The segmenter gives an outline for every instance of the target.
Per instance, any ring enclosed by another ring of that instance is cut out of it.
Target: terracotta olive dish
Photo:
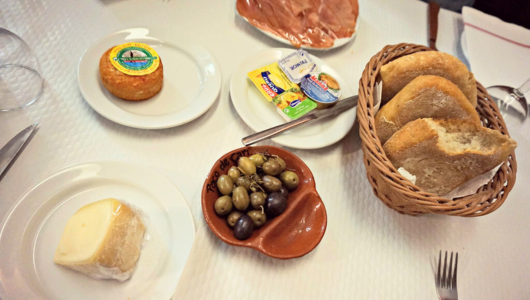
[[[292,153],[280,148],[272,146],[253,146],[236,149],[224,155],[215,162],[207,177],[202,190],[202,208],[204,217],[210,229],[225,243],[235,246],[249,247],[259,251],[268,256],[281,259],[288,259],[300,257],[312,251],[320,242],[325,232],[327,224],[327,216],[325,206],[317,192],[313,175],[305,163]],[[288,169],[293,171],[299,176],[299,184],[297,188],[289,193],[287,200],[287,207],[281,215],[269,220],[261,227],[254,230],[249,239],[239,240],[234,237],[233,229],[227,224],[226,217],[217,215],[214,208],[214,203],[221,195],[217,187],[217,179],[228,171],[232,166],[236,166],[240,157],[249,157],[254,154],[264,152],[281,157],[285,162]]]

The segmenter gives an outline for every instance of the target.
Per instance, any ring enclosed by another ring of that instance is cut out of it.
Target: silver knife
[[[270,128],[260,132],[258,132],[243,138],[242,143],[246,146],[248,146],[263,140],[268,139],[283,132],[305,123],[328,116],[339,114],[356,106],[358,102],[358,95],[352,96],[345,99],[341,100],[332,108],[319,110],[315,112],[302,117],[296,120]]]
[[[28,143],[39,123],[38,122],[31,125],[19,133],[8,142],[5,146],[0,149],[0,180],[3,178],[8,169],[12,164],[26,144]]]

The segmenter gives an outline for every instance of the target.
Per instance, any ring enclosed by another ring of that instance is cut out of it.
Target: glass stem
[[[528,78],[519,88],[515,89],[514,90],[514,94],[518,96],[519,97],[524,97],[525,93],[529,92],[530,90],[530,78]]]

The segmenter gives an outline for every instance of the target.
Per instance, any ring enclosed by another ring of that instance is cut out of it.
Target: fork
[[[453,252],[451,252],[449,266],[447,266],[447,251],[445,252],[445,256],[443,264],[443,274],[441,274],[442,254],[441,250],[439,254],[438,265],[438,271],[435,277],[436,287],[437,293],[440,300],[458,300],[457,285],[457,274],[458,256],[458,252],[456,252],[455,260],[454,271],[452,266],[453,260]]]

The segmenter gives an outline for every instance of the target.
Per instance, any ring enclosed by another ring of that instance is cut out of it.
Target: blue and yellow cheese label
[[[109,59],[114,67],[123,73],[134,76],[140,76],[149,74],[155,71],[158,67],[160,63],[160,59],[156,51],[147,44],[133,42],[116,46],[110,51]]]
[[[301,90],[311,99],[321,103],[328,104],[335,102],[340,98],[341,92],[340,86],[338,82],[335,78],[328,74],[323,72],[315,72],[307,75],[303,78],[301,82]]]

